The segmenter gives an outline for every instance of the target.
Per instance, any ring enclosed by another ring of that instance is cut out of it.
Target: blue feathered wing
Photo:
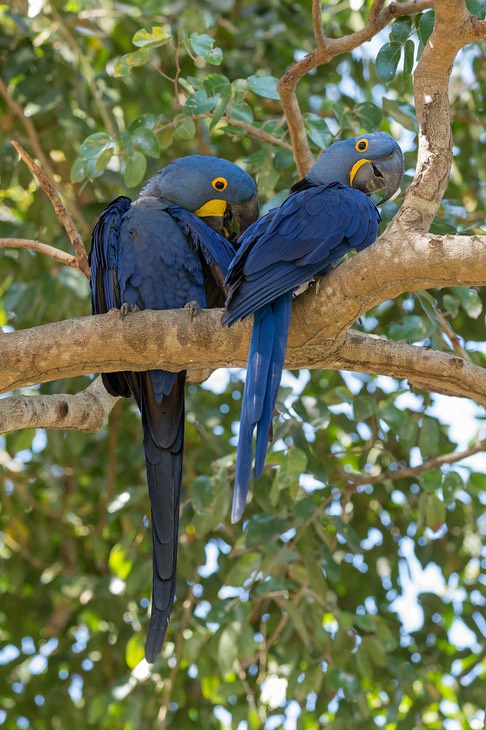
[[[243,513],[253,459],[252,438],[256,427],[257,433],[254,475],[258,477],[263,468],[277,394],[283,368],[290,318],[293,291],[317,275],[323,275],[347,253],[354,248],[361,251],[376,239],[380,215],[374,203],[364,194],[347,186],[335,183],[327,186],[310,186],[293,194],[280,206],[249,227],[239,241],[240,247],[230,267],[226,281],[228,292],[223,324],[230,325],[254,313],[254,320],[242,406],[237,456],[232,521],[237,521]]]

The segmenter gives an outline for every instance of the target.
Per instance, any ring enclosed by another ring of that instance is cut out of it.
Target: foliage
[[[438,417],[433,395],[409,392],[405,381],[314,371],[288,376],[281,394],[272,455],[247,507],[245,525],[229,526],[236,428],[242,387],[239,371],[189,388],[177,600],[162,659],[150,670],[141,662],[149,596],[151,546],[146,516],[148,506],[138,416],[131,402],[118,404],[106,429],[92,437],[78,432],[17,432],[0,440],[4,481],[0,511],[0,708],[0,725],[9,728],[153,728],[284,727],[312,730],[322,726],[397,729],[479,727],[484,694],[476,678],[485,672],[481,642],[480,516],[486,477],[473,467],[434,468],[420,475],[353,487],[348,475],[377,475],[455,451],[459,440]],[[12,97],[25,112],[85,235],[107,202],[123,192],[134,196],[141,181],[174,157],[198,151],[241,162],[256,177],[262,202],[283,198],[296,177],[275,83],[297,54],[313,49],[309,2],[297,1],[126,2],[75,0],[38,3],[14,0],[0,7],[0,67]],[[337,58],[304,79],[298,89],[314,154],[334,138],[380,128],[403,140],[409,174],[416,155],[411,70],[433,26],[432,10],[397,20],[367,47]],[[470,231],[481,223],[480,178],[486,168],[478,112],[484,106],[483,59],[475,47],[464,50],[451,86],[455,160],[452,178],[433,231]],[[391,338],[450,349],[442,320],[459,333],[473,362],[484,362],[483,294],[462,286],[388,301],[367,314],[358,328]],[[78,273],[27,251],[1,250],[0,324],[17,329],[90,312],[87,284]],[[28,128],[0,96],[0,214],[4,236],[34,238],[68,249],[53,211],[8,143],[13,136],[29,149]],[[331,36],[361,28],[366,11],[325,5],[323,19]],[[87,378],[37,387],[38,392],[79,391]],[[397,208],[389,202],[383,215],[387,220]]]

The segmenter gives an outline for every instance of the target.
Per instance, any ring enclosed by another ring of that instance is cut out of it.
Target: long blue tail
[[[282,295],[270,304],[266,305],[255,312],[242,405],[237,453],[234,493],[231,519],[233,523],[240,519],[244,510],[249,483],[253,453],[252,443],[255,427],[257,428],[256,453],[254,472],[255,477],[259,476],[263,469],[270,433],[272,418],[283,368],[291,314],[292,292]]]

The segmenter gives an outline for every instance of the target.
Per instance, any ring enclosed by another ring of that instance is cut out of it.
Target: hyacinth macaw
[[[386,133],[378,132],[332,143],[317,160],[303,179],[294,185],[289,196],[280,207],[273,210],[249,227],[238,241],[240,247],[230,267],[226,280],[228,295],[222,323],[229,326],[253,313],[254,319],[241,412],[232,515],[233,523],[241,518],[245,504],[253,457],[253,431],[257,428],[254,474],[257,478],[263,469],[270,433],[272,416],[282,373],[288,334],[293,292],[316,276],[324,276],[352,247],[360,252],[376,240],[380,218],[377,208],[368,195],[384,189],[384,196],[379,202],[385,202],[398,190],[403,173],[403,154],[397,143]]]
[[[223,281],[235,251],[230,239],[238,236],[232,230],[237,224],[241,232],[258,217],[258,204],[254,180],[239,167],[223,159],[199,155],[178,158],[150,179],[134,202],[123,196],[116,199],[104,210],[93,231],[90,258],[93,314],[103,313],[113,308],[121,308],[123,312],[139,309],[173,309],[195,304],[201,307],[218,307],[224,304]],[[184,388],[186,373],[153,370],[148,372],[122,372],[102,374],[104,385],[112,395],[128,397],[133,394],[141,412],[146,468],[152,515],[153,575],[152,609],[145,649],[146,661],[154,663],[161,649],[173,605],[175,590],[184,431]]]

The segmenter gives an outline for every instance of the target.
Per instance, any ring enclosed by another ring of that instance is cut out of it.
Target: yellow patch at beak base
[[[353,183],[353,181],[359,169],[365,164],[371,162],[369,159],[362,158],[364,159],[359,160],[355,163],[351,169],[349,177],[349,183],[351,187]]]
[[[212,199],[206,203],[197,210],[193,211],[194,215],[201,217],[207,217],[212,216],[223,217],[225,213],[227,205],[226,201],[219,199]]]

